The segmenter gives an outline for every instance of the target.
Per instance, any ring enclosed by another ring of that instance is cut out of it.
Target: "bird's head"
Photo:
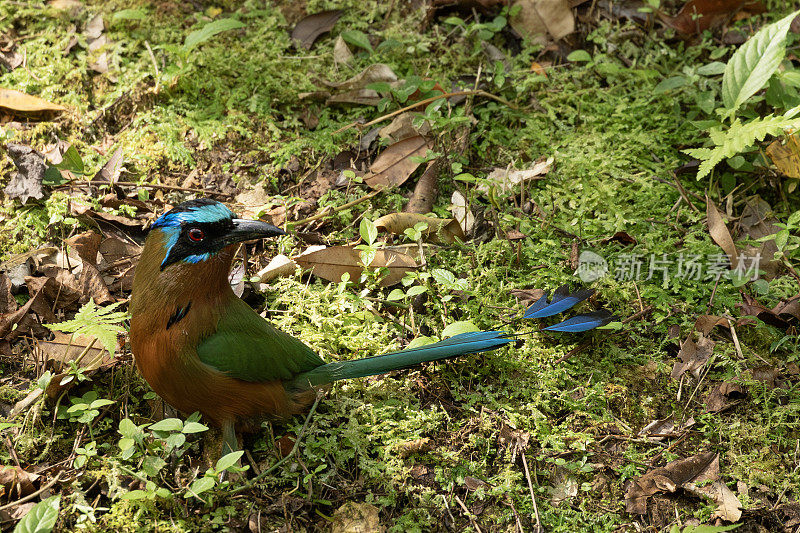
[[[272,225],[256,220],[237,219],[233,212],[221,203],[210,199],[198,199],[181,203],[157,219],[151,226],[151,232],[161,232],[163,236],[164,257],[160,267],[162,271],[170,265],[182,263],[195,264],[208,260],[217,254],[228,245],[249,240],[284,235],[284,231]]]

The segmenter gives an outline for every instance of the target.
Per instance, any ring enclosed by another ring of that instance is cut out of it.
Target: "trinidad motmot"
[[[300,340],[276,328],[235,295],[227,281],[237,244],[244,241],[283,235],[282,229],[260,221],[238,219],[225,205],[212,200],[200,199],[182,203],[156,220],[151,226],[135,274],[131,298],[131,347],[139,370],[154,391],[175,408],[186,413],[198,411],[210,422],[222,428],[224,440],[230,451],[237,449],[236,428],[257,427],[264,419],[284,419],[307,410],[316,398],[316,390],[339,380],[380,374],[427,362],[495,349],[516,340],[515,336],[499,331],[465,333],[437,343],[361,359],[328,363]],[[555,292],[550,303],[546,296],[528,308],[525,318],[538,318],[562,312],[592,294],[586,290],[571,294],[563,287]],[[601,311],[575,317],[545,329],[560,331],[584,331],[611,321],[610,312]]]

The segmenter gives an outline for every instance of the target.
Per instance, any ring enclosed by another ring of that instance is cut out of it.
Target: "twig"
[[[272,472],[295,455],[299,447],[299,445],[306,431],[310,421],[320,401],[326,394],[320,389],[317,393],[316,398],[307,416],[290,453],[269,468],[265,470],[238,488],[232,491],[232,494],[237,494],[251,488],[261,479]]]
[[[60,479],[62,472],[59,472],[50,482],[36,491],[26,496],[8,504],[0,506],[0,511],[2,511],[23,503],[35,498],[55,485]]]
[[[157,184],[141,184],[133,182],[126,182],[118,181],[112,184],[106,182],[102,182],[83,180],[76,180],[62,185],[56,188],[87,186],[113,185],[126,186],[130,186],[142,188],[179,191],[213,195],[224,197],[231,197],[231,194],[210,190],[167,185]]]
[[[527,462],[526,457],[524,451],[520,454],[522,459],[522,460],[526,477],[534,509],[535,531],[544,531],[541,525],[541,521],[533,487]]]
[[[407,111],[427,104],[440,99],[455,96],[461,96],[480,95],[497,101],[513,109],[518,109],[518,107],[504,99],[482,90],[468,90],[464,91],[456,91],[435,96],[422,100],[363,124],[357,122],[353,122],[333,132],[333,135],[340,133],[354,127],[361,129],[368,127],[388,119]]]
[[[463,510],[469,519],[472,525],[478,533],[482,533],[481,529],[473,517],[473,515],[458,496],[459,495],[453,494],[456,501]]]
[[[288,226],[295,226],[305,224],[351,207],[363,202],[375,196],[385,189],[378,189],[356,200],[354,200],[343,205],[307,218],[296,221],[289,221],[285,224]]]

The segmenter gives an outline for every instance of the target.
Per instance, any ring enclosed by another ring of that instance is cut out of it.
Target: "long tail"
[[[420,347],[412,348],[361,359],[324,364],[308,372],[302,374],[286,384],[288,390],[303,390],[340,380],[370,376],[407,368],[423,363],[492,350],[499,348],[518,339],[517,335],[501,331],[480,331],[456,335],[448,339]],[[594,290],[579,290],[571,294],[567,285],[557,288],[549,302],[546,294],[527,309],[523,317],[527,319],[549,317],[569,309],[591,296]],[[572,333],[582,332],[607,324],[616,318],[604,308],[590,313],[576,316],[542,330]]]
[[[442,341],[420,347],[391,352],[377,356],[354,360],[330,363],[318,367],[299,376],[287,384],[287,388],[300,390],[344,379],[365,377],[411,367],[422,363],[492,350],[516,340],[515,338],[502,331],[482,331],[459,334]]]

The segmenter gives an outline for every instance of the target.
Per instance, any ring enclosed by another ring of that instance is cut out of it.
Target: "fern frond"
[[[701,165],[698,170],[697,179],[701,179],[710,173],[713,168],[722,160],[739,154],[758,141],[763,141],[767,135],[776,136],[781,135],[787,130],[800,128],[800,117],[794,117],[794,113],[789,112],[785,115],[778,116],[768,115],[743,124],[737,119],[724,134],[717,133],[712,138],[716,145],[712,148],[700,148],[683,150],[683,152],[701,161]]]
[[[116,303],[105,307],[98,307],[91,298],[76,314],[74,319],[55,324],[44,324],[50,329],[67,333],[95,336],[109,353],[113,357],[116,347],[118,334],[125,332],[125,328],[120,324],[129,318],[128,312],[113,311],[123,302]]]

